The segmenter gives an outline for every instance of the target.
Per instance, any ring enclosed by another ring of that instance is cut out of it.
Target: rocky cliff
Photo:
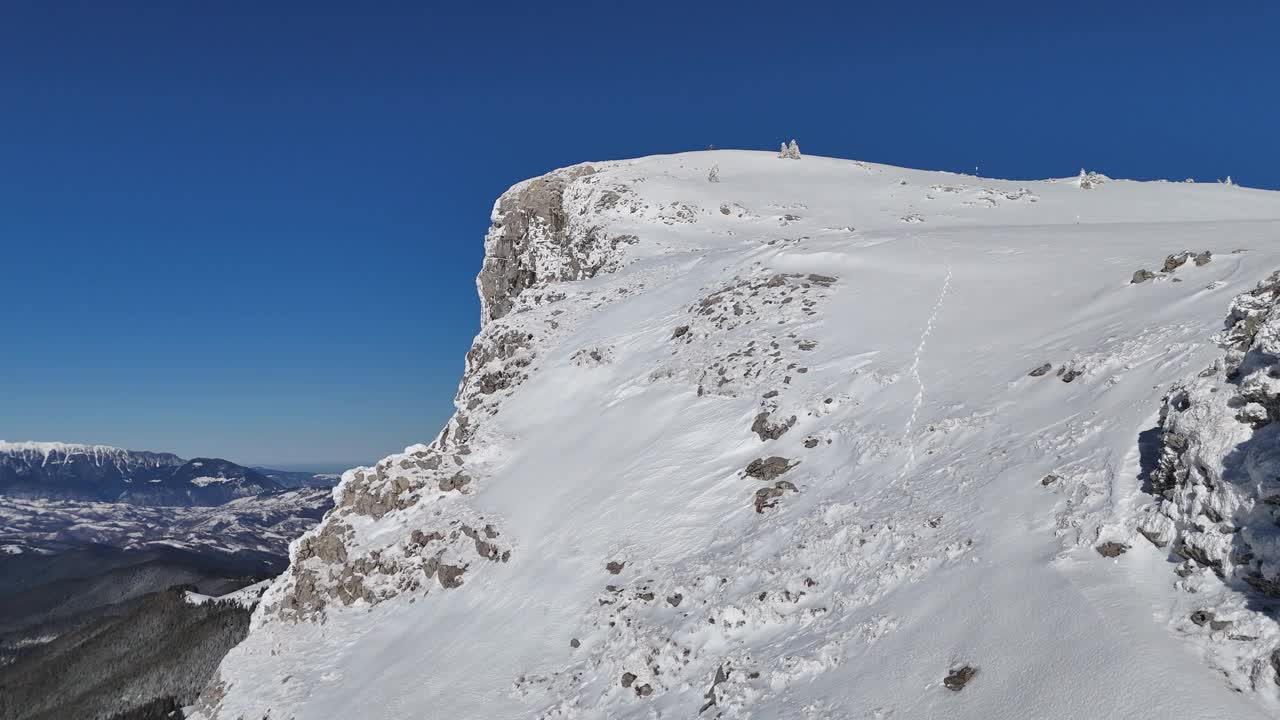
[[[292,621],[311,620],[333,605],[348,606],[357,601],[372,604],[406,593],[427,594],[461,587],[467,574],[481,571],[485,564],[509,562],[512,552],[500,529],[500,522],[472,508],[466,498],[485,482],[486,464],[473,461],[472,438],[501,407],[503,399],[524,381],[558,323],[550,321],[540,328],[525,322],[503,320],[509,313],[523,313],[563,299],[566,294],[553,290],[558,283],[584,279],[619,266],[619,249],[635,237],[611,234],[587,222],[589,209],[607,200],[591,180],[595,168],[581,164],[514,186],[495,203],[491,228],[485,239],[485,261],[477,280],[482,306],[481,331],[466,356],[466,368],[455,399],[456,413],[432,444],[412,447],[369,468],[349,472],[335,491],[336,508],[316,531],[307,535],[294,548],[289,576],[264,599],[265,614]],[[371,533],[372,523],[394,512],[404,534]]]

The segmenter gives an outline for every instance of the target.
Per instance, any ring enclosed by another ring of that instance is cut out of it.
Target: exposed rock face
[[[1151,473],[1151,484],[1160,501],[1139,525],[1138,531],[1156,546],[1169,546],[1190,565],[1184,576],[1202,568],[1229,582],[1272,598],[1280,598],[1280,551],[1275,528],[1280,520],[1280,415],[1280,271],[1232,302],[1224,331],[1216,338],[1225,352],[1223,358],[1207,370],[1171,389],[1161,410],[1162,445],[1158,463]]]
[[[584,279],[617,266],[620,246],[634,241],[634,237],[622,235],[610,236],[597,226],[582,226],[580,210],[590,203],[617,202],[617,197],[601,196],[590,183],[578,182],[597,173],[592,165],[578,165],[559,170],[515,186],[496,202],[492,215],[492,225],[485,240],[485,260],[477,281],[482,307],[482,322],[499,319],[512,310],[517,296],[529,289],[548,282]]]
[[[254,630],[271,623],[324,622],[328,609],[363,604],[372,606],[398,596],[414,597],[458,589],[486,566],[510,561],[514,552],[503,536],[500,519],[476,512],[467,500],[486,479],[486,465],[473,462],[470,442],[486,418],[498,413],[506,396],[529,377],[546,339],[524,322],[515,327],[506,316],[560,301],[565,295],[550,288],[551,284],[588,278],[620,267],[623,246],[636,242],[632,235],[610,235],[583,220],[586,208],[608,208],[625,201],[621,188],[597,188],[591,183],[597,170],[588,164],[559,170],[515,186],[496,202],[485,244],[485,261],[476,281],[482,305],[481,331],[466,356],[465,371],[454,402],[457,411],[432,444],[413,446],[370,467],[348,471],[334,492],[336,504],[320,525],[292,545],[288,572],[264,595],[253,622]],[[224,682],[216,677],[201,701],[201,712],[218,717]],[[376,532],[374,521],[406,527],[405,532]],[[546,321],[549,332],[557,323]]]
[[[336,507],[319,527],[294,544],[288,575],[264,597],[258,624],[276,619],[296,621],[322,617],[330,604],[376,603],[403,594],[455,589],[465,584],[468,574],[488,563],[509,561],[512,551],[502,538],[499,520],[473,511],[465,500],[483,480],[483,470],[471,468],[469,441],[485,417],[498,413],[504,398],[526,379],[538,356],[539,334],[511,326],[502,319],[514,310],[556,302],[564,296],[546,288],[551,283],[588,278],[618,266],[621,246],[635,240],[631,235],[608,236],[597,227],[581,224],[582,207],[619,201],[616,191],[601,191],[589,183],[596,170],[580,164],[513,186],[495,205],[492,227],[485,240],[486,257],[477,281],[483,309],[481,329],[466,357],[466,369],[454,403],[459,410],[432,444],[414,446],[371,467],[347,472],[335,493]],[[412,533],[369,535],[369,521],[391,517],[417,528]]]

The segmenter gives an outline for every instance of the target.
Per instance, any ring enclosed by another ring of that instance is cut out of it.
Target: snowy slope
[[[229,654],[199,704],[196,717],[389,718],[1264,718],[1280,709],[1268,655],[1280,642],[1273,613],[1253,612],[1247,635],[1186,620],[1199,607],[1187,581],[1211,582],[1212,568],[1197,565],[1183,578],[1170,551],[1137,533],[1158,509],[1182,519],[1187,503],[1162,505],[1142,487],[1160,450],[1157,426],[1165,392],[1221,360],[1215,340],[1233,300],[1280,267],[1280,195],[1238,187],[1106,180],[1011,182],[821,158],[781,159],[769,153],[717,151],[576,166],[516,185],[497,202],[479,283],[485,316],[456,399],[458,412],[437,440],[345,475],[325,523],[291,546],[292,568],[263,596],[248,639]],[[1226,574],[1215,595],[1227,618],[1260,600]],[[1209,263],[1185,262],[1160,273],[1170,253],[1208,251]],[[951,689],[965,666],[977,669],[960,691]]]

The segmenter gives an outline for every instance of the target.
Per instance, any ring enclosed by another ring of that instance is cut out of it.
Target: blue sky
[[[570,163],[707,147],[771,148],[794,135],[807,153],[1020,178],[1070,175],[1083,166],[1121,178],[1233,178],[1250,186],[1280,188],[1275,5],[1234,3],[1228,13],[1201,3],[1166,3],[1154,14],[1097,3],[832,3],[712,3],[176,2],[32,2],[0,4],[0,438],[97,442],[280,465],[361,463],[434,436],[446,417],[479,312],[473,285],[492,202],[510,183]]]

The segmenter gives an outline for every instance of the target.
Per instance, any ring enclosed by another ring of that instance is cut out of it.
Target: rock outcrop
[[[1211,367],[1173,387],[1164,401],[1160,416],[1161,448],[1158,462],[1150,474],[1150,484],[1159,501],[1138,526],[1138,531],[1155,545],[1168,548],[1184,562],[1178,573],[1191,581],[1196,572],[1210,572],[1226,584],[1271,600],[1280,599],[1280,423],[1280,280],[1280,271],[1232,302],[1224,330],[1217,339],[1225,354]],[[1264,669],[1271,648],[1257,648],[1254,667]]]
[[[322,616],[330,605],[375,604],[401,594],[460,588],[470,573],[490,562],[507,562],[513,554],[500,529],[500,520],[471,511],[466,499],[484,479],[484,469],[471,467],[469,441],[487,416],[498,414],[503,398],[524,381],[539,355],[540,335],[504,320],[509,314],[556,302],[564,297],[547,288],[554,283],[588,278],[618,266],[621,247],[635,238],[611,235],[582,221],[586,205],[609,201],[589,183],[596,169],[580,164],[516,185],[497,201],[485,245],[485,261],[476,281],[482,305],[482,328],[466,356],[466,368],[455,399],[457,411],[435,441],[384,459],[375,466],[348,471],[335,491],[336,507],[315,530],[293,544],[289,574],[269,591],[257,622],[311,620]],[[401,534],[368,533],[369,522],[388,519],[415,530]]]
[[[609,204],[617,200],[617,193],[599,193],[589,182],[577,182],[597,173],[593,166],[584,164],[562,169],[516,185],[496,202],[491,218],[492,225],[485,239],[485,260],[477,281],[481,300],[483,321],[497,320],[513,310],[517,296],[526,290],[551,282],[585,279],[618,266],[620,246],[635,241],[633,236],[610,235],[600,227],[583,223],[584,209],[591,203]]]

